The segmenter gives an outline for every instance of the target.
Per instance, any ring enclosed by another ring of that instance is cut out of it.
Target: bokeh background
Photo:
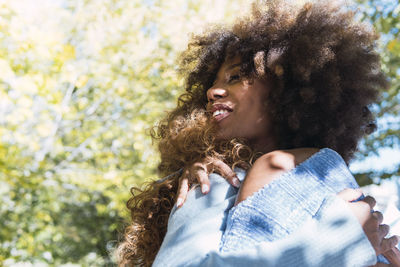
[[[113,266],[111,252],[129,217],[125,207],[131,185],[139,185],[147,179],[157,179],[156,167],[158,158],[148,134],[150,127],[167,111],[175,106],[177,97],[182,91],[182,80],[177,76],[175,60],[180,51],[185,49],[190,33],[199,32],[208,23],[233,21],[235,17],[249,9],[249,0],[0,0],[0,266]],[[360,152],[351,167],[361,185],[377,184],[382,186],[368,186],[367,190],[379,192],[386,200],[386,205],[399,205],[395,186],[398,182],[400,170],[400,92],[400,5],[398,0],[360,0],[352,7],[359,9],[360,19],[370,21],[381,35],[379,46],[384,70],[391,80],[391,88],[382,94],[382,101],[373,108],[378,116],[379,130],[360,144]]]

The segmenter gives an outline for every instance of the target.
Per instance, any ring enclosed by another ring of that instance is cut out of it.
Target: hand
[[[185,201],[189,190],[189,182],[193,182],[196,181],[200,184],[202,193],[205,194],[209,193],[210,187],[209,179],[208,177],[210,173],[215,172],[219,173],[222,176],[231,184],[236,187],[240,187],[240,182],[235,173],[230,167],[221,160],[216,158],[210,157],[205,158],[196,162],[190,166],[184,168],[183,174],[180,178],[179,185],[177,201],[177,207],[181,207]]]
[[[389,256],[388,260],[395,266],[399,266],[400,258],[400,254],[395,247],[398,243],[400,239],[398,236],[393,236],[389,238],[383,238],[389,233],[389,226],[382,224],[383,218],[382,214],[379,211],[371,212],[376,203],[375,199],[370,196],[365,197],[364,199],[356,202],[350,202],[357,200],[362,196],[362,192],[359,190],[346,189],[338,194],[338,196],[345,200],[353,213],[357,218],[361,225],[367,237],[374,249],[377,255],[382,254],[388,254]]]
[[[400,267],[400,251],[395,247],[388,251],[383,253],[384,257],[392,264],[389,266]]]

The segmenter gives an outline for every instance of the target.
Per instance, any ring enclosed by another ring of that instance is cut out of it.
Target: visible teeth
[[[229,111],[225,110],[218,110],[214,112],[213,115],[215,117],[221,114],[227,113]]]

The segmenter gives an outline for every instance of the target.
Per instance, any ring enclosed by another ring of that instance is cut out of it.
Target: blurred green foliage
[[[75,264],[85,266],[100,266],[112,264],[108,249],[114,247],[129,216],[124,207],[131,186],[142,183],[146,179],[157,179],[156,173],[157,157],[148,134],[149,129],[166,111],[174,106],[182,84],[175,72],[175,59],[178,52],[184,49],[190,32],[200,29],[205,22],[232,18],[240,9],[239,2],[220,1],[217,5],[211,1],[188,1],[76,0],[14,0],[0,3],[0,259],[0,266],[12,266],[23,262],[35,265],[52,265]]]
[[[181,92],[182,82],[176,75],[175,57],[185,48],[190,32],[199,32],[207,22],[229,21],[249,7],[248,1],[168,0],[13,0],[0,3],[0,266],[12,266],[23,263],[38,266],[103,266],[112,264],[111,248],[117,243],[119,233],[129,217],[124,205],[129,196],[129,188],[148,179],[156,179],[157,154],[148,135],[148,130],[164,113],[175,105],[177,95]],[[387,8],[379,8],[375,1],[361,1],[360,6],[367,20],[372,20],[383,36],[381,44],[384,68],[391,78],[392,85],[377,110],[389,122],[376,134],[365,141],[364,151],[376,151],[380,146],[399,147],[399,100],[400,76],[399,4],[391,5]],[[364,173],[362,183],[370,183],[373,174]],[[389,174],[399,174],[399,169]]]
[[[355,175],[360,185],[367,185],[373,183],[380,183],[381,179],[393,178],[400,179],[400,81],[400,2],[389,0],[357,0],[358,4],[358,9],[362,11],[364,20],[372,22],[376,30],[380,35],[379,47],[382,60],[382,66],[391,83],[390,89],[382,93],[381,102],[375,108],[378,119],[378,130],[363,140],[359,156],[360,159],[375,155],[379,156],[379,150],[390,148],[397,150],[397,156],[393,159],[395,166],[386,170],[375,171],[369,170]]]

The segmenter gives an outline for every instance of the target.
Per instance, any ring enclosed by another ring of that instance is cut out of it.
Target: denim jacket
[[[344,201],[336,197],[336,193],[346,188],[357,188],[358,186],[342,158],[332,149],[323,149],[295,168],[265,186],[253,195],[232,209],[238,191],[226,182],[220,175],[210,174],[211,191],[204,196],[198,186],[188,193],[186,202],[180,209],[174,207],[171,212],[166,236],[152,266],[324,266],[368,266],[376,263],[375,253],[357,220],[348,209]],[[236,168],[239,179],[243,180],[246,172]]]

